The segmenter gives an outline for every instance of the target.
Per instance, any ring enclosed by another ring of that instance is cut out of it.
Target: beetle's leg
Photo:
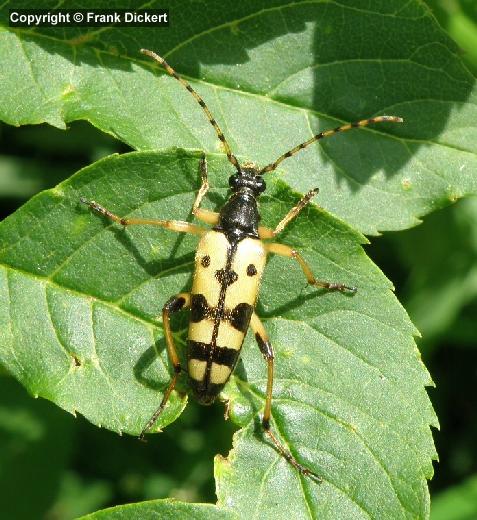
[[[176,384],[178,377],[182,370],[175,346],[174,341],[170,327],[170,314],[190,307],[190,293],[181,293],[171,298],[164,306],[162,313],[164,333],[168,352],[168,356],[174,368],[174,374],[165,392],[160,405],[151,417],[141,432],[139,438],[142,440],[147,432],[154,424],[164,409],[167,402]]]
[[[195,217],[200,220],[209,224],[214,225],[218,223],[219,217],[219,213],[214,212],[206,209],[200,209],[199,207],[202,200],[209,188],[208,179],[208,175],[207,164],[205,155],[204,154],[200,160],[199,169],[201,176],[202,183],[193,205],[192,212]]]
[[[294,249],[286,245],[278,243],[268,243],[264,245],[268,252],[295,259],[299,264],[309,284],[318,287],[330,290],[337,290],[343,292],[348,292],[355,293],[358,288],[339,283],[329,282],[316,280],[311,269],[301,255]]]
[[[271,406],[273,385],[274,365],[274,357],[273,348],[269,340],[266,330],[254,311],[251,318],[251,327],[255,335],[256,340],[261,351],[267,363],[268,375],[267,381],[265,409],[263,414],[262,425],[266,434],[273,443],[279,453],[294,467],[302,474],[310,477],[318,481],[322,481],[319,476],[308,468],[300,464],[287,449],[283,446],[270,429]]]
[[[80,198],[81,202],[89,207],[96,212],[124,226],[135,225],[148,225],[159,226],[172,231],[196,234],[201,235],[205,233],[207,229],[201,227],[188,222],[175,220],[146,219],[138,218],[123,218],[114,214],[106,208],[93,201],[89,201],[82,197]]]
[[[304,195],[297,205],[292,208],[278,224],[274,230],[261,226],[259,226],[259,235],[261,239],[273,238],[285,228],[287,224],[299,214],[303,208],[307,205],[314,195],[318,193],[319,189],[315,188]]]

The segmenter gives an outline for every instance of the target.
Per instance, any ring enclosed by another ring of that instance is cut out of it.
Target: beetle
[[[187,344],[187,372],[191,389],[199,403],[209,405],[213,402],[229,379],[237,363],[245,336],[250,326],[267,365],[266,401],[261,423],[264,431],[279,453],[301,474],[320,481],[319,475],[297,461],[275,436],[270,426],[274,367],[274,352],[266,331],[255,311],[260,282],[268,254],[275,254],[296,260],[310,285],[320,288],[354,294],[357,288],[343,284],[317,280],[304,258],[294,249],[284,244],[264,241],[276,237],[301,211],[318,191],[318,188],[312,189],[287,213],[273,230],[259,225],[260,218],[257,200],[266,188],[263,175],[276,169],[280,163],[316,141],[344,131],[382,122],[403,122],[401,117],[383,115],[366,119],[321,132],[279,156],[275,161],[260,169],[253,163],[239,163],[217,122],[201,97],[162,57],[150,50],[141,49],[141,52],[157,62],[189,91],[203,110],[222,144],[229,161],[236,170],[229,178],[231,194],[218,213],[199,207],[209,188],[205,154],[199,162],[201,185],[192,207],[192,215],[213,227],[207,228],[183,221],[119,217],[98,203],[81,198],[82,202],[98,213],[123,226],[136,225],[155,225],[172,231],[199,235],[200,239],[196,253],[192,287],[190,293],[179,293],[168,300],[163,308],[162,315],[164,334],[169,358],[175,370],[159,406],[141,432],[140,439],[152,427],[164,409],[179,376],[183,372],[170,327],[170,314],[190,308],[190,315]]]

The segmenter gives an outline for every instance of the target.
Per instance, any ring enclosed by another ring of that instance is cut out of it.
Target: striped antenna
[[[344,125],[333,129],[321,132],[308,140],[298,145],[279,157],[277,160],[260,170],[259,174],[262,175],[268,172],[275,170],[283,160],[294,155],[309,145],[321,139],[332,136],[337,133],[349,130],[355,128],[363,127],[373,123],[388,122],[393,122],[400,123],[404,121],[401,117],[383,115]]]
[[[236,168],[239,173],[241,173],[240,165],[237,159],[233,153],[224,135],[209,109],[201,97],[192,87],[189,83],[176,73],[174,69],[166,62],[166,60],[151,50],[141,49],[141,53],[148,56],[158,62],[166,71],[170,75],[179,81],[192,95],[204,111],[209,121],[215,129],[218,137],[224,146],[228,160]]]

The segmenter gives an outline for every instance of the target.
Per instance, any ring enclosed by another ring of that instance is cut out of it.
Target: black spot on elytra
[[[210,264],[210,256],[208,255],[206,255],[202,257],[201,261],[201,265],[205,268],[209,266]]]
[[[251,316],[253,311],[253,307],[246,303],[240,303],[232,310],[231,315],[230,322],[233,327],[244,334],[247,331],[250,321]]]
[[[254,264],[249,264],[246,271],[248,276],[250,276],[251,277],[256,275],[257,274],[257,270]]]
[[[233,283],[237,281],[238,277],[237,273],[231,270],[221,269],[216,271],[215,275],[217,279],[222,286],[229,286],[233,284]]]
[[[203,320],[207,315],[209,311],[209,307],[206,299],[204,295],[200,294],[193,294],[191,298],[191,318],[192,322],[199,322]]]
[[[187,340],[188,348],[188,356],[189,360],[207,361],[209,357],[209,354],[212,349],[212,345],[208,343],[199,342],[191,340]]]
[[[235,349],[233,349],[226,347],[222,347],[216,346],[213,352],[212,361],[220,365],[225,365],[231,368],[235,365],[236,360],[240,351]]]

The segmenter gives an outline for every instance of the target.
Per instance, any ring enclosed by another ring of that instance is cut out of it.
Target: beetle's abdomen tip
[[[200,405],[209,406],[213,404],[214,403],[217,396],[197,396],[196,394],[196,398]]]
[[[211,383],[205,384],[205,381],[197,381],[191,378],[189,381],[194,397],[199,404],[207,406],[213,404],[222,389],[224,385],[219,385]]]

